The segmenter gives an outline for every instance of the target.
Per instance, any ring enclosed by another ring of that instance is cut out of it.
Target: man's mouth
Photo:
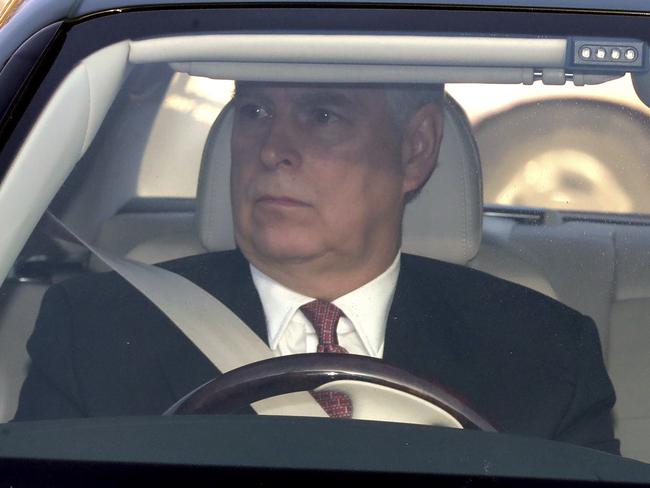
[[[277,206],[284,207],[304,207],[309,206],[307,203],[287,196],[280,196],[264,195],[256,200],[256,203],[267,205]]]

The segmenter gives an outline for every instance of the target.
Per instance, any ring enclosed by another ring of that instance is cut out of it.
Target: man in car
[[[163,265],[198,284],[226,304],[280,355],[310,352],[345,352],[382,358],[417,375],[438,381],[462,396],[503,431],[560,440],[617,453],[610,414],[616,397],[604,366],[596,328],[590,319],[536,292],[471,269],[400,253],[403,210],[434,171],[443,131],[442,88],[241,83],[237,87],[232,142],[232,206],[238,250],[185,258]],[[33,363],[24,386],[16,419],[158,414],[188,392],[220,373],[152,304],[114,274],[65,282],[51,288],[45,297],[35,331],[28,346]],[[332,416],[347,417],[353,408],[341,396],[318,399]]]

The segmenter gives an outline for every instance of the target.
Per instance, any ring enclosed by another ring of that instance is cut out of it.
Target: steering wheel
[[[195,414],[229,414],[262,399],[293,392],[314,390],[330,382],[350,380],[378,385],[409,394],[425,401],[449,414],[464,428],[496,432],[492,424],[455,395],[439,385],[421,378],[378,359],[352,354],[320,353],[310,353],[284,356],[252,363],[228,372],[202,385],[181,399],[166,411],[164,415]]]

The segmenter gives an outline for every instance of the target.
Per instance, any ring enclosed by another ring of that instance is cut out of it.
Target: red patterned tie
[[[339,345],[336,330],[339,320],[343,312],[331,303],[321,300],[315,300],[299,308],[312,324],[318,337],[318,341],[317,352],[334,353],[347,353],[346,349]],[[321,392],[312,392],[312,394],[330,417],[343,418],[351,418],[352,414],[352,404],[349,396],[344,393],[333,391],[323,391]]]

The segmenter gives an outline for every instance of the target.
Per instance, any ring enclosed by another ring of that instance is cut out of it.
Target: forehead
[[[384,109],[387,103],[385,90],[382,86],[371,85],[330,84],[322,83],[270,83],[248,82],[237,82],[235,86],[235,98],[260,98],[279,103],[310,104],[324,103],[371,110]]]

